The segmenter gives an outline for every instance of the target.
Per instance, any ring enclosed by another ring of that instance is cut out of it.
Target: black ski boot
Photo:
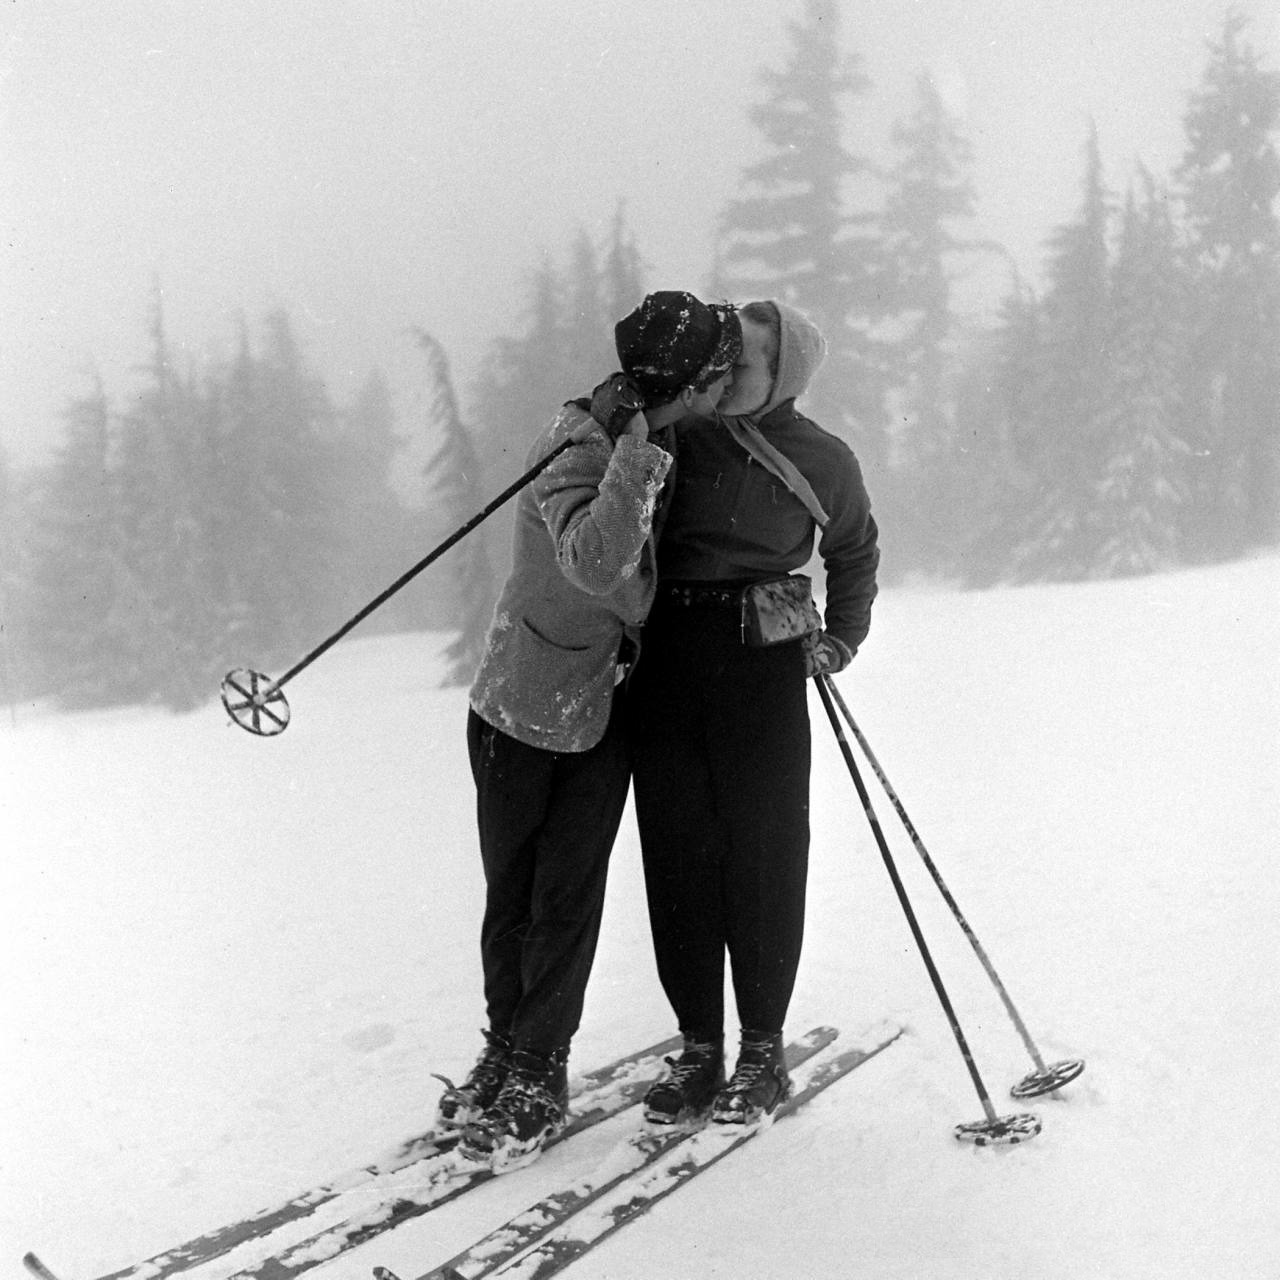
[[[461,1085],[455,1085],[445,1077],[437,1076],[447,1086],[438,1103],[435,1124],[440,1131],[451,1132],[460,1130],[479,1118],[496,1099],[510,1070],[512,1047],[509,1039],[490,1031],[482,1031],[486,1044],[475,1064]]]
[[[753,1126],[770,1122],[778,1106],[791,1095],[791,1081],[785,1062],[781,1033],[765,1033],[742,1029],[739,1058],[732,1076],[715,1098],[712,1114],[714,1123]]]
[[[716,1096],[725,1084],[723,1037],[705,1040],[686,1037],[679,1057],[666,1059],[671,1069],[669,1075],[652,1085],[644,1097],[644,1116],[649,1122],[660,1125],[680,1125],[693,1123],[704,1117]]]
[[[464,1159],[487,1165],[496,1173],[504,1173],[528,1164],[537,1158],[548,1141],[564,1128],[568,1117],[567,1046],[546,1056],[516,1049],[511,1057],[511,1068],[496,1099],[477,1120],[466,1126],[459,1145],[459,1153]]]

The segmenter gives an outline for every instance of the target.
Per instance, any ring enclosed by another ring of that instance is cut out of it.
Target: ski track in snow
[[[1263,1076],[1280,1036],[1273,970],[1280,834],[1280,558],[1122,582],[977,593],[886,591],[877,602],[871,637],[839,687],[1046,1058],[1084,1056],[1087,1073],[1055,1098],[1013,1104],[1005,1091],[1032,1065],[973,954],[933,887],[869,768],[864,771],[876,809],[997,1111],[1037,1110],[1044,1133],[1018,1148],[974,1149],[955,1142],[951,1126],[983,1113],[920,960],[815,695],[809,931],[789,1031],[829,1021],[851,1036],[884,1018],[907,1026],[899,1042],[573,1265],[579,1280],[812,1275],[943,1280],[1219,1280],[1280,1275],[1280,1105]],[[135,708],[64,716],[21,705],[0,726],[0,783],[6,855],[0,865],[0,934],[5,940],[0,1256],[10,1268],[32,1247],[66,1280],[88,1280],[336,1176],[425,1126],[440,1086],[429,1073],[464,1074],[478,1048],[482,1005],[476,939],[482,895],[464,738],[466,691],[438,689],[445,636],[356,637],[290,684],[291,727],[267,742],[228,725],[218,701],[184,718]],[[325,1280],[362,1277],[381,1262],[409,1280],[603,1160],[636,1121],[634,1111],[316,1271]],[[673,1030],[650,960],[634,824],[628,815],[614,857],[604,935],[572,1066],[580,1072]],[[326,1226],[328,1205],[295,1238]]]

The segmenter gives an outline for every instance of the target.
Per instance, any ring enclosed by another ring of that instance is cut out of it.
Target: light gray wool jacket
[[[470,705],[481,718],[521,742],[554,752],[583,752],[600,742],[610,716],[620,644],[628,631],[635,637],[653,602],[656,583],[653,519],[672,455],[653,443],[624,434],[615,444],[578,403],[566,404],[529,453],[529,467],[575,431],[587,429],[585,440],[569,448],[521,492],[517,500],[512,570],[495,609],[484,654],[470,693]]]

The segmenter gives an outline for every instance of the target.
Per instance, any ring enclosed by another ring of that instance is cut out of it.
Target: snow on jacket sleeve
[[[564,452],[534,481],[533,498],[552,537],[560,570],[573,585],[592,595],[609,595],[635,573],[650,532],[655,506],[672,459],[664,449],[636,437],[623,434],[614,444],[602,429]]]

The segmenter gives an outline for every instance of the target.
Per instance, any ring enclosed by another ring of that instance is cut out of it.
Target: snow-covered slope
[[[887,1017],[909,1028],[897,1045],[611,1240],[574,1269],[581,1278],[810,1276],[1058,1280],[1276,1277],[1280,1272],[1280,1107],[1270,1074],[1280,1031],[1275,975],[1280,894],[1280,559],[1127,582],[972,594],[888,592],[878,601],[871,640],[838,685],[1046,1056],[1083,1055],[1087,1074],[1039,1110],[1044,1133],[1023,1147],[975,1150],[955,1143],[951,1126],[983,1112],[935,997],[816,697],[810,926],[791,1029],[829,1021],[852,1031]],[[12,1271],[32,1246],[66,1277],[87,1280],[347,1168],[421,1126],[439,1089],[429,1072],[463,1072],[477,1047],[481,1009],[476,937],[481,888],[463,737],[465,694],[437,689],[442,637],[352,638],[289,685],[294,722],[282,737],[260,741],[228,725],[218,703],[182,719],[138,709],[61,717],[18,706],[0,726],[3,1096],[0,1100],[0,1255]],[[650,959],[634,829],[629,816],[615,854],[605,932],[573,1064],[581,1070],[672,1030]],[[987,1085],[1000,1109],[1021,1109],[1004,1092],[1031,1064],[995,995],[868,772],[878,811]],[[412,1277],[530,1202],[609,1143],[605,1131],[327,1266],[322,1280],[367,1276],[376,1262]]]

